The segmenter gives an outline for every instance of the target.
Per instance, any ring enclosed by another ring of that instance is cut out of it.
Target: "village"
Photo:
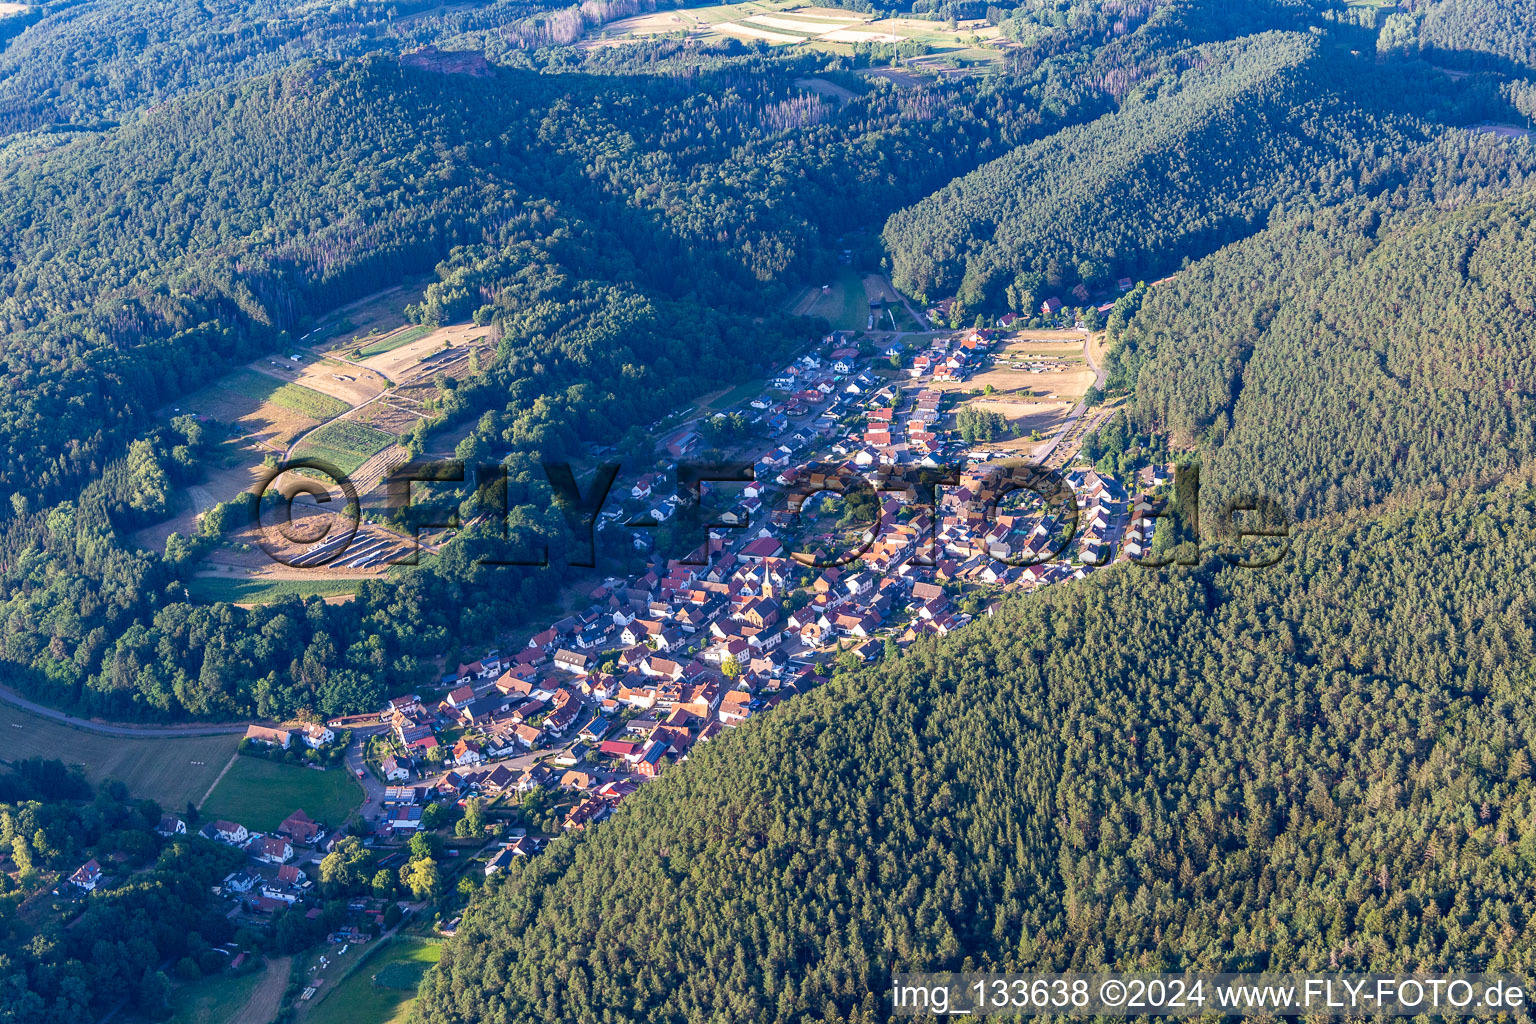
[[[1171,467],[1149,467],[1136,482],[1141,494],[1086,466],[1068,470],[1056,495],[1004,451],[966,444],[953,435],[954,405],[937,386],[966,380],[997,362],[1007,332],[980,329],[924,336],[924,348],[855,346],[844,331],[827,336],[822,349],[788,363],[735,412],[752,427],[732,448],[758,451],[752,483],[705,486],[713,521],[707,541],[691,552],[658,552],[653,529],[630,529],[633,546],[649,556],[647,572],[631,578],[609,578],[584,593],[585,608],[542,626],[517,648],[489,650],[441,677],[438,694],[401,694],[379,710],[368,745],[368,783],[378,784],[377,814],[365,824],[371,839],[396,843],[423,828],[433,804],[482,799],[509,805],[541,796],[556,812],[557,830],[581,830],[603,820],[630,794],[723,733],[846,670],[987,615],[1000,594],[1082,578],[1095,568],[1146,554]],[[709,424],[700,420],[663,436],[661,462],[619,488],[622,500],[599,516],[599,530],[619,530],[638,518],[664,527],[679,508],[671,464],[705,450]],[[807,493],[851,493],[861,487],[879,495],[854,551],[833,552],[833,531],[808,527],[800,513]],[[493,875],[513,858],[537,852],[546,836],[522,829],[487,852],[483,871]],[[931,506],[900,476],[909,470],[939,469],[951,462],[965,466]]]
[[[230,851],[212,894],[239,938],[219,949],[237,979],[257,970],[264,990],[280,988],[288,963],[269,954],[302,950],[290,998],[309,1012],[350,984],[354,966],[385,945],[400,957],[430,954],[457,929],[459,911],[475,888],[544,850],[555,837],[597,827],[634,793],[746,721],[846,673],[991,616],[1004,596],[1084,578],[1100,567],[1148,556],[1173,476],[1171,464],[1138,465],[1130,482],[1091,466],[1079,448],[1111,412],[1085,397],[1101,376],[1093,363],[1091,334],[1066,311],[1043,329],[976,328],[946,331],[834,331],[722,405],[705,405],[651,424],[655,459],[632,467],[616,483],[596,520],[600,548],[642,570],[574,578],[559,618],[526,626],[421,688],[351,717],[246,727],[236,756],[196,807],[163,816],[155,830],[166,845],[195,834]],[[132,878],[111,858],[86,861],[52,890],[65,912]],[[750,480],[705,483],[689,525],[677,467],[688,461],[750,464]],[[375,877],[337,881],[338,865],[364,862]]]
[[[343,761],[368,798],[347,821],[319,821],[296,805],[275,829],[222,818],[194,826],[203,837],[246,853],[246,866],[228,874],[217,888],[232,918],[257,928],[317,893],[318,864],[346,836],[356,836],[386,868],[406,865],[412,837],[437,833],[450,840],[457,870],[492,876],[564,832],[600,823],[629,795],[725,732],[832,677],[990,615],[1001,595],[1080,578],[1111,562],[1140,559],[1149,551],[1171,466],[1144,467],[1133,488],[1084,464],[1044,476],[1038,465],[1082,433],[1084,379],[1055,406],[1047,437],[1011,423],[987,439],[961,437],[965,409],[982,400],[1012,401],[1034,375],[1083,373],[1067,363],[1087,337],[1023,339],[1004,329],[978,329],[880,337],[836,331],[770,376],[762,392],[658,432],[658,461],[616,488],[597,524],[600,531],[626,530],[647,571],[632,577],[610,577],[582,593],[583,609],[543,625],[515,647],[488,650],[440,677],[436,691],[398,695],[371,715],[282,727],[249,725],[241,747],[248,755]],[[705,486],[710,528],[694,551],[664,551],[668,524],[678,517],[676,462],[721,451],[751,458],[753,481]],[[349,904],[349,921],[328,936],[333,943],[360,943],[431,901],[361,898]],[[93,860],[69,879],[79,891],[92,892],[104,877]],[[167,814],[156,831],[168,838],[189,831],[186,819]],[[451,831],[474,803],[474,835]],[[723,442],[713,419],[746,425]]]

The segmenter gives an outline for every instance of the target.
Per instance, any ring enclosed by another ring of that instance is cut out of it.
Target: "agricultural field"
[[[423,372],[434,371],[432,363],[446,361],[455,354],[464,355],[472,348],[490,349],[491,328],[470,323],[434,328],[418,326],[409,328],[378,343],[375,351],[363,350],[362,357],[355,360],[359,365],[397,382],[404,382]]]
[[[359,966],[334,989],[316,998],[322,999],[304,1014],[304,1024],[401,1024],[409,1018],[421,979],[428,968],[440,959],[442,942],[411,937],[397,937]]]
[[[152,799],[169,808],[183,809],[187,804],[199,802],[239,745],[239,735],[134,738],[102,735],[57,722],[5,704],[0,707],[0,748],[6,761],[37,757],[50,758],[81,766],[93,785],[112,778],[124,782],[134,797]]]
[[[295,810],[302,809],[312,818],[333,829],[342,825],[361,804],[364,793],[343,767],[336,767],[321,771],[305,766],[275,762],[251,755],[238,758],[211,793],[201,809],[202,817],[236,821],[254,830],[271,831]]]
[[[398,440],[398,436],[364,424],[347,420],[336,420],[326,424],[305,437],[295,448],[294,456],[320,458],[338,467],[344,473],[351,475],[370,458]]]
[[[268,400],[283,408],[323,421],[346,412],[350,407],[345,401],[295,383],[284,383],[268,396]]]
[[[832,52],[851,53],[854,43],[919,43],[938,56],[951,56],[970,62],[988,62],[1000,57],[999,29],[981,20],[958,22],[953,30],[945,22],[911,18],[877,19],[871,14],[840,9],[799,5],[791,0],[754,0],[744,3],[654,12],[612,23],[584,42],[589,48],[616,45],[632,39],[658,35],[679,34],[702,38],[734,38],[745,42],[760,41],[776,46],[803,44]]]
[[[325,419],[345,411],[350,407],[341,400],[297,384],[282,381],[248,366],[235,371],[188,397],[179,405],[167,411],[170,415],[187,411],[232,424],[240,435],[250,437],[270,447],[282,449],[296,437]]]
[[[281,367],[281,371],[297,370],[292,383],[327,396],[344,404],[346,408],[352,408],[374,398],[387,387],[388,381],[381,375],[334,358],[322,357],[305,364],[295,364],[291,367]]]

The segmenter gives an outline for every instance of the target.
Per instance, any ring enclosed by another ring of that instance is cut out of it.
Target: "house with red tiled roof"
[[[256,725],[249,725],[245,734],[245,739],[254,742],[287,749],[291,742],[291,734],[288,730]]]
[[[277,832],[298,844],[308,846],[313,845],[323,834],[322,826],[310,818],[301,808],[289,815],[278,827]]]
[[[95,859],[91,859],[77,869],[70,877],[70,882],[76,886],[88,892],[93,891],[100,883],[103,875],[101,867]]]
[[[252,842],[249,851],[254,858],[265,863],[276,864],[282,864],[292,859],[293,855],[293,846],[287,839],[280,836],[260,836]]]

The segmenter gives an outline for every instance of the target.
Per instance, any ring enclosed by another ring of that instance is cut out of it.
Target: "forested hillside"
[[[1374,519],[1327,520],[1299,533],[1291,557],[1269,571],[1115,569],[1007,606],[988,623],[837,682],[715,742],[626,802],[610,823],[510,872],[469,914],[424,988],[416,1024],[493,1024],[514,1021],[882,1020],[890,1011],[881,991],[895,970],[1136,968],[1146,970],[1511,968],[1531,956],[1533,900],[1520,881],[1536,864],[1530,609],[1536,597],[1536,490],[1528,484]]]
[[[1536,3],[1531,0],[1437,0],[1422,8],[1418,44],[1433,57],[1459,67],[1517,70],[1527,74],[1536,72]]]
[[[1124,276],[1150,279],[1262,227],[1274,207],[1300,201],[1319,206],[1390,187],[1401,176],[1403,160],[1439,135],[1434,127],[1402,108],[1403,89],[1421,89],[1415,109],[1432,110],[1434,84],[1419,73],[1375,66],[1373,54],[1349,53],[1340,42],[1308,34],[1275,32],[1181,50],[1164,58],[1164,71],[1138,89],[1117,112],[1019,148],[959,179],[927,199],[891,217],[883,231],[897,286],[932,299],[956,293],[967,310],[1030,312],[1044,298],[1081,282],[1097,290]],[[1476,90],[1466,90],[1458,101],[1469,111],[1481,109]]]
[[[840,108],[791,84],[810,64],[660,44],[641,55],[602,56],[588,73],[441,75],[378,57],[332,65],[302,64],[281,74],[170,104],[116,130],[18,161],[0,180],[5,230],[18,242],[0,266],[0,308],[8,319],[8,371],[0,396],[0,489],[2,510],[28,509],[0,539],[0,655],[17,683],[42,699],[114,717],[288,715],[305,706],[330,714],[370,707],[384,691],[417,685],[436,656],[471,637],[490,637],[552,595],[559,572],[476,568],[468,547],[337,607],[295,600],[257,611],[188,602],[179,578],[187,562],[126,550],[120,534],[165,513],[164,497],[128,514],[117,453],[154,431],[153,408],[278,340],[312,313],[446,260],[415,314],[432,323],[478,315],[493,321],[499,350],[480,375],[443,395],[442,414],[476,423],[461,452],[511,465],[513,538],[563,554],[564,527],[551,510],[538,462],[570,457],[583,442],[613,443],[662,408],[742,379],[818,329],[782,316],[777,306],[796,279],[827,264],[834,238],[863,228],[1002,148],[1099,111],[1103,94],[1052,68],[990,86],[875,87]],[[105,466],[107,479],[72,491]]]
[[[562,42],[577,37],[584,26],[654,7],[654,0],[600,0],[580,6],[512,0],[469,5],[439,3],[435,0],[353,0],[347,3],[285,2],[278,0],[77,0],[46,5],[22,25],[0,57],[0,134],[66,123],[94,125],[191,93],[275,72],[305,58],[355,56],[377,51],[397,53],[425,43],[446,42],[469,32],[495,31],[516,38],[548,11],[567,6],[564,22],[576,29]],[[556,41],[549,35],[528,42]]]
[[[378,57],[336,66],[310,65],[168,105],[115,130],[17,161],[0,172],[0,230],[15,243],[0,258],[0,319],[7,379],[0,393],[0,494],[24,491],[33,503],[68,491],[145,428],[150,410],[279,340],[306,317],[430,268],[456,245],[541,238],[545,216],[595,224],[645,256],[634,283],[741,309],[768,310],[840,232],[861,227],[991,155],[1000,141],[1038,136],[1053,126],[1040,101],[1054,98],[1058,117],[1095,93],[1068,94],[1050,75],[973,92],[941,88],[905,95],[882,89],[842,111],[791,86],[798,68],[740,56],[704,76],[666,73],[551,75],[502,70],[486,77],[433,74]]]
[[[1210,514],[1229,496],[1245,493],[1276,497],[1295,515],[1310,516],[1376,503],[1387,496],[1468,479],[1496,477],[1536,455],[1536,358],[1529,341],[1536,310],[1536,193],[1527,188],[1499,201],[1446,194],[1440,203],[1398,209],[1396,202],[1358,203],[1294,218],[1201,262],[1150,293],[1110,359],[1114,382],[1135,383],[1134,413],[1145,426],[1170,432],[1176,443],[1200,443]],[[1468,154],[1516,183],[1530,173],[1529,159],[1490,142]],[[1441,166],[1435,177],[1471,182],[1475,175]]]

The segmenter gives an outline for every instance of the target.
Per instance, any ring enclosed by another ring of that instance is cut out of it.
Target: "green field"
[[[344,473],[351,474],[371,457],[398,440],[396,436],[366,425],[347,421],[334,421],[318,429],[299,445],[295,453],[299,457],[318,457],[334,464]]]
[[[192,599],[205,602],[226,602],[253,605],[274,603],[291,596],[305,597],[312,596],[329,597],[344,594],[355,594],[358,584],[356,580],[315,579],[295,579],[269,580],[245,578],[198,577],[187,580],[187,590]]]
[[[306,1024],[400,1024],[408,1019],[422,975],[440,958],[442,943],[438,941],[403,937],[397,937],[366,961],[324,997],[303,1019]]]
[[[271,831],[295,810],[302,809],[313,819],[333,829],[343,824],[362,803],[362,790],[343,767],[334,767],[322,772],[309,767],[274,762],[258,757],[245,756],[238,758],[201,809],[204,818],[233,820],[253,830]]]
[[[134,797],[156,800],[165,807],[179,810],[200,800],[238,745],[239,735],[139,739],[101,735],[49,720],[7,705],[0,705],[0,760],[13,761],[37,756],[81,765],[93,785],[110,778],[124,782]]]
[[[346,412],[350,407],[346,402],[298,384],[280,382],[264,374],[248,369],[243,369],[227,375],[215,387],[231,392],[258,403],[271,402],[280,407],[322,421]]]
[[[226,1024],[242,1011],[261,980],[264,972],[258,970],[236,975],[227,973],[190,984],[177,985],[170,997],[171,1016],[165,1024]]]
[[[861,276],[850,268],[844,267],[838,272],[838,283],[842,292],[842,312],[833,323],[834,327],[846,330],[863,330],[866,326],[869,314],[868,299]]]
[[[268,399],[276,405],[318,420],[325,420],[342,414],[350,409],[350,405],[342,400],[294,383],[285,383],[275,390]]]
[[[415,325],[403,329],[396,333],[387,336],[364,347],[359,350],[362,357],[366,358],[389,352],[427,335],[433,329],[425,325]]]

